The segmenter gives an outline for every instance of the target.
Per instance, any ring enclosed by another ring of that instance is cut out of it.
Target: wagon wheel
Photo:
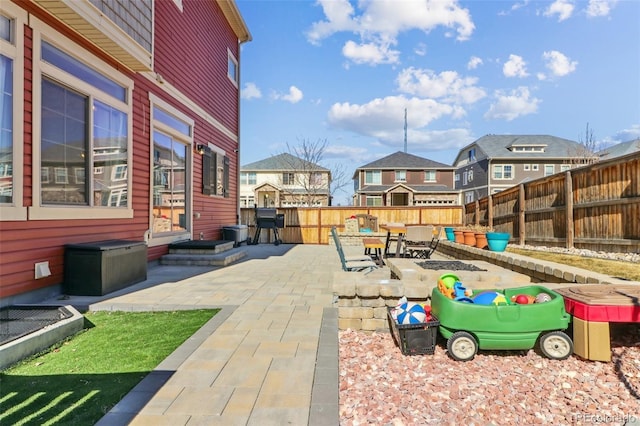
[[[460,331],[453,334],[447,341],[447,349],[452,358],[458,361],[467,361],[473,359],[477,352],[478,346],[476,339],[468,332]]]
[[[540,341],[540,349],[545,356],[551,359],[563,360],[568,358],[573,352],[573,343],[570,337],[562,331],[552,331],[541,336]]]

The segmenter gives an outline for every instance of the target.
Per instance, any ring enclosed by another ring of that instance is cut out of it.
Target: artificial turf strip
[[[50,425],[54,424],[85,425],[94,424],[103,416],[164,359],[216,314],[219,310],[197,310],[191,311],[156,312],[90,312],[85,315],[85,329],[43,353],[28,359],[0,373],[0,424],[23,425]]]

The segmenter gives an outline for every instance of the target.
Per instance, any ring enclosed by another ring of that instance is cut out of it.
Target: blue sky
[[[241,46],[241,164],[246,164],[284,152],[304,140],[328,142],[322,166],[331,167],[340,162],[351,175],[356,167],[404,149],[404,115],[407,110],[407,152],[451,165],[460,148],[487,134],[546,134],[584,142],[587,122],[596,141],[603,145],[627,141],[640,136],[640,2],[633,0],[546,1],[350,0],[236,0],[254,40]]]

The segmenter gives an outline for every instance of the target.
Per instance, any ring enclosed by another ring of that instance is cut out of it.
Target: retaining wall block
[[[377,319],[373,318],[375,319],[363,319],[362,322],[362,330],[369,331],[373,331],[387,329],[388,331],[388,321],[385,319]]]
[[[349,318],[350,319],[343,318],[339,318],[338,321],[338,326],[339,330],[348,330],[346,329],[361,330],[362,328],[362,321],[361,319],[357,319]]]
[[[375,308],[384,307],[386,306],[386,303],[384,299],[380,297],[376,297],[378,298],[362,298],[360,299],[362,308],[363,307],[367,307],[374,308],[374,318],[375,316]]]
[[[339,318],[352,319],[358,319],[373,318],[373,308],[365,307],[339,307],[338,314]]]

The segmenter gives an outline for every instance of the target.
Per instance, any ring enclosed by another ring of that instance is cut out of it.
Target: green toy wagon
[[[448,352],[455,360],[464,361],[473,359],[478,349],[487,350],[524,350],[533,348],[537,341],[543,354],[552,359],[567,359],[573,352],[573,342],[565,332],[570,322],[570,315],[566,312],[563,297],[559,294],[542,286],[533,285],[519,288],[474,290],[472,295],[456,300],[446,296],[437,287],[432,290],[431,304],[432,312],[440,321],[439,332],[447,341]],[[542,293],[547,294],[545,302],[521,304],[511,302],[512,298],[523,295],[531,300]],[[468,300],[478,300],[492,293],[494,299],[487,304],[473,303]]]

